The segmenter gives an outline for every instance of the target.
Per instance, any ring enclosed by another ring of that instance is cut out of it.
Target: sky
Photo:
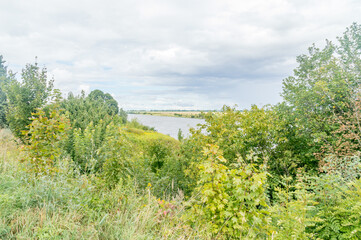
[[[6,65],[20,77],[21,69],[28,63],[34,63],[37,56],[38,65],[47,67],[49,76],[55,78],[55,86],[65,93],[72,92],[78,95],[82,89],[87,93],[95,89],[110,93],[118,102],[120,107],[127,110],[134,109],[208,109],[212,110],[219,109],[224,105],[237,106],[242,109],[248,108],[253,104],[262,105],[281,102],[282,80],[293,74],[293,69],[297,67],[296,59],[298,55],[307,53],[307,48],[314,44],[322,48],[326,39],[335,41],[353,22],[361,23],[361,0],[246,0],[101,0],[0,0],[0,53],[6,61]]]

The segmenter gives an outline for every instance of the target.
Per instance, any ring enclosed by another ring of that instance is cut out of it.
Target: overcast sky
[[[19,73],[26,63],[33,63],[36,55],[40,65],[48,68],[49,75],[54,77],[56,87],[64,91],[78,93],[82,90],[89,91],[99,89],[111,93],[124,109],[218,109],[225,104],[230,105],[236,104],[241,108],[247,108],[252,104],[275,104],[281,100],[282,80],[291,75],[296,65],[296,56],[307,52],[307,48],[313,43],[323,47],[326,38],[332,40],[341,35],[352,22],[361,23],[361,0],[320,0],[316,1],[304,0],[146,0],[104,0],[100,1],[90,0],[0,0],[0,53],[7,62],[9,68]]]

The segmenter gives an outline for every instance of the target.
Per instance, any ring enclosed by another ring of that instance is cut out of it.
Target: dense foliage
[[[0,127],[2,127],[2,128],[7,126],[6,114],[7,106],[7,99],[4,87],[5,89],[6,84],[8,84],[9,80],[9,75],[7,69],[8,68],[4,65],[5,61],[3,60],[3,56],[0,55]]]
[[[204,113],[205,123],[194,129],[186,139],[179,130],[178,140],[159,133],[135,121],[128,122],[126,114],[110,94],[95,89],[88,96],[83,92],[77,97],[71,93],[63,100],[59,91],[53,88],[53,80],[48,79],[46,69],[39,68],[38,64],[27,64],[22,73],[20,82],[6,67],[0,56],[0,126],[9,126],[11,131],[0,128],[0,238],[49,239],[276,239],[361,239],[361,155],[361,121],[361,26],[355,23],[334,43],[327,41],[324,48],[310,47],[308,54],[297,57],[298,65],[293,75],[283,81],[283,102],[273,106],[253,106],[247,110],[224,106],[221,111]]]
[[[27,143],[23,148],[27,153],[25,160],[29,165],[27,169],[37,174],[42,174],[51,175],[57,171],[55,164],[61,155],[61,144],[63,142],[70,124],[68,119],[63,115],[59,115],[59,113],[53,108],[48,117],[44,114],[46,113],[40,109],[35,113],[33,113],[33,118],[28,131],[26,131]]]
[[[48,101],[52,93],[53,87],[53,79],[48,79],[46,68],[40,68],[37,62],[34,64],[29,64],[22,70],[21,77],[22,81],[20,82],[13,78],[5,85],[4,89],[6,94],[8,107],[7,108],[6,117],[10,128],[17,137],[25,138],[22,133],[31,122],[30,118],[37,108],[43,108]]]
[[[267,235],[267,226],[270,220],[267,209],[268,208],[264,185],[266,181],[266,173],[258,171],[252,164],[246,164],[241,160],[229,167],[226,166],[227,161],[223,156],[218,147],[214,145],[209,145],[204,151],[205,160],[198,164],[198,177],[197,186],[194,192],[199,192],[192,203],[191,214],[191,219],[195,222],[200,222],[205,225],[210,225],[211,231],[214,238],[220,237],[229,238],[236,236],[243,238],[265,238]]]

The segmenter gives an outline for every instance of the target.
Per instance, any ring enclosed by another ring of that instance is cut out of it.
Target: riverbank
[[[135,110],[133,111],[129,111],[126,113],[131,114],[139,114],[157,116],[174,117],[189,118],[204,119],[204,114],[210,111],[211,110],[193,111],[172,111],[174,110],[160,111],[156,110],[152,111]]]

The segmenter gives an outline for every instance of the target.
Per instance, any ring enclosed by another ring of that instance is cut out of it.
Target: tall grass
[[[139,193],[133,185],[120,183],[113,189],[107,189],[95,175],[81,175],[70,160],[64,158],[57,167],[61,170],[54,177],[44,176],[35,176],[27,172],[24,165],[19,162],[22,153],[19,149],[10,132],[6,130],[0,130],[0,239],[204,239],[206,231],[197,231],[197,227],[191,228],[181,219],[184,212],[181,193],[177,198],[166,201],[157,199],[152,195],[151,186]]]

